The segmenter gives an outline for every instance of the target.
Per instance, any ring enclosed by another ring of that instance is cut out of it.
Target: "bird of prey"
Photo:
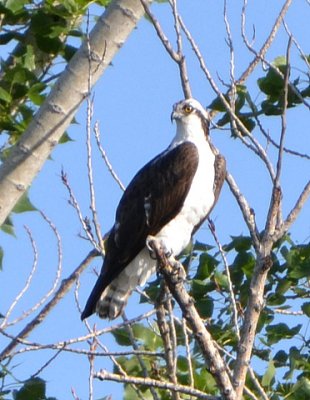
[[[208,216],[217,201],[226,173],[225,159],[210,142],[208,125],[208,113],[197,100],[191,98],[176,103],[173,107],[171,119],[176,121],[176,134],[168,148],[145,165],[134,177],[123,194],[116,211],[115,222],[105,243],[105,255],[102,269],[81,316],[82,320],[96,312],[101,318],[115,319],[122,313],[133,290],[139,285],[143,286],[147,279],[156,271],[156,259],[152,258],[147,245],[147,238],[151,236],[158,239],[167,253],[177,257],[190,241],[192,236]]]

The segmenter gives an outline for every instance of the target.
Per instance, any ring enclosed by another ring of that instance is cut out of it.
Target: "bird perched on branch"
[[[155,237],[169,255],[178,256],[190,241],[192,236],[208,216],[217,201],[226,174],[225,159],[210,142],[208,126],[208,113],[196,99],[186,99],[175,104],[170,118],[176,121],[176,134],[168,148],[144,166],[134,177],[123,194],[116,212],[115,223],[108,235],[105,246],[105,256],[101,272],[87,302],[81,317],[83,320],[95,312],[102,318],[114,319],[122,313],[130,295],[137,285],[144,285],[146,281],[156,270],[156,260],[152,258],[147,243],[148,237]]]

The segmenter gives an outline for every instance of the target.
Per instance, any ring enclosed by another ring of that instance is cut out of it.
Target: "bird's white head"
[[[209,116],[208,112],[205,109],[198,101],[192,98],[191,98],[180,101],[173,106],[173,110],[171,114],[171,121],[175,120],[177,125],[177,133],[178,139],[197,139],[202,136],[206,138],[208,134]]]

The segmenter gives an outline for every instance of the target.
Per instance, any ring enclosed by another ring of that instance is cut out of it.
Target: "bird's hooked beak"
[[[177,105],[176,103],[173,107],[173,109],[171,115],[170,114],[171,123],[173,123],[173,121],[181,118],[181,116],[179,112],[177,110]]]

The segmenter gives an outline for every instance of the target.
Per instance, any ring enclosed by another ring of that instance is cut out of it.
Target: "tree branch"
[[[212,338],[201,319],[194,305],[193,299],[189,295],[186,290],[183,283],[185,276],[185,272],[182,265],[171,257],[168,260],[160,243],[154,238],[149,238],[148,245],[154,250],[158,263],[158,270],[163,275],[171,293],[178,303],[182,311],[184,317],[191,328],[196,339],[208,364],[211,372],[216,380],[224,400],[235,400],[235,393],[224,363],[217,348],[214,343]]]
[[[204,393],[196,389],[181,385],[165,381],[161,381],[149,378],[145,378],[129,376],[123,376],[116,374],[110,373],[105,370],[101,370],[95,373],[94,377],[100,380],[110,380],[121,383],[125,383],[164,389],[189,395],[194,396],[199,399],[214,400],[222,400],[217,396],[211,396]]]

